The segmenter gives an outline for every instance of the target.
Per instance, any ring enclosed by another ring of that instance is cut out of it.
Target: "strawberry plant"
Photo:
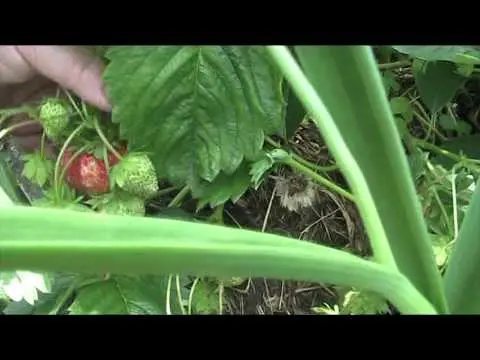
[[[454,151],[455,141],[438,142],[453,136],[460,139],[476,126],[455,114],[451,102],[474,76],[479,55],[477,47],[390,47],[380,49],[380,58],[398,57],[394,62],[378,65],[370,47],[293,47],[235,46],[113,46],[100,49],[106,65],[103,76],[113,112],[104,114],[66,91],[20,108],[0,110],[1,122],[19,111],[42,124],[44,133],[39,151],[24,155],[22,175],[41,189],[42,198],[27,203],[18,199],[11,176],[3,176],[0,217],[6,225],[0,229],[0,298],[4,314],[195,314],[224,313],[228,305],[227,292],[251,285],[251,278],[261,277],[338,285],[336,306],[320,304],[311,310],[318,313],[350,314],[391,312],[432,314],[478,312],[476,281],[471,276],[475,269],[478,201],[478,159]],[[274,199],[291,214],[301,217],[322,203],[322,193],[355,207],[372,251],[367,258],[353,252],[265,231]],[[260,229],[236,229],[225,220],[232,215],[227,209],[272,180],[275,185]],[[328,162],[318,163],[297,152],[292,136],[309,120],[330,150]],[[45,142],[55,145],[55,156],[46,154]],[[19,124],[2,130],[0,138],[5,138]],[[456,291],[472,285],[471,297]],[[409,68],[408,76],[397,76],[397,69]]]

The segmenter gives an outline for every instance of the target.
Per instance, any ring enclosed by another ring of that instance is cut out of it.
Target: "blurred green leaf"
[[[477,184],[472,200],[462,224],[451,255],[445,275],[444,282],[445,290],[450,312],[454,314],[480,314],[480,303],[478,300],[480,297],[480,278],[478,275],[480,272],[480,243],[478,240],[480,237],[480,188]]]
[[[422,100],[432,113],[436,113],[451,100],[460,86],[466,82],[467,78],[456,73],[456,65],[448,62],[430,62],[425,65],[424,71],[413,70],[417,87]]]
[[[413,153],[409,155],[408,160],[410,167],[413,179],[416,181],[424,174],[426,163],[427,158],[427,154],[420,149],[416,148],[415,149]]]
[[[467,135],[471,133],[472,131],[472,125],[469,123],[465,121],[461,120],[459,120],[457,124],[457,126],[456,131],[457,131],[459,135]]]
[[[444,266],[447,262],[448,258],[450,254],[450,245],[449,247],[450,239],[448,236],[442,235],[437,235],[431,234],[432,241],[432,245],[434,250],[436,262],[438,267]]]
[[[475,134],[455,137],[442,143],[441,148],[450,152],[458,155],[462,154],[468,158],[480,160],[480,134]],[[432,162],[444,166],[447,170],[452,168],[457,162],[447,157],[440,155],[433,155],[432,158]]]
[[[455,119],[449,115],[448,115],[443,114],[438,117],[438,121],[441,127],[446,130],[454,130],[458,127],[457,126]]]
[[[428,61],[449,61],[457,63],[470,64],[480,64],[480,52],[478,47],[472,46],[393,46],[394,49],[400,52]]]
[[[408,98],[404,97],[395,97],[390,100],[390,104],[393,115],[398,115],[402,117],[407,123],[411,122],[413,118],[413,111],[410,105],[410,102]]]
[[[391,71],[385,71],[382,76],[382,79],[385,90],[388,95],[392,92],[396,92],[396,91],[400,90],[400,86],[396,80],[396,78],[395,74]]]
[[[285,117],[286,125],[286,138],[289,139],[293,136],[301,123],[305,117],[306,112],[302,104],[297,97],[294,91],[288,88],[288,93],[286,111],[286,119]]]
[[[472,64],[457,64],[456,70],[456,74],[457,73],[462,76],[468,78],[473,73],[474,69],[474,65]]]

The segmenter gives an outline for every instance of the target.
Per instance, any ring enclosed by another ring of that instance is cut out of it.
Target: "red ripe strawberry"
[[[109,173],[103,159],[99,159],[91,152],[86,152],[77,156],[68,167],[65,177],[66,182],[74,189],[82,193],[91,194],[99,194],[108,192],[110,189]],[[65,168],[76,151],[75,149],[71,148],[65,151],[62,161],[62,167]],[[109,152],[108,155],[108,163],[110,168],[117,164],[119,160],[116,156]],[[126,150],[122,149],[118,152],[123,155]]]

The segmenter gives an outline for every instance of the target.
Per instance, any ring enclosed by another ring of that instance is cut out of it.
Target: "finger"
[[[109,111],[111,107],[106,97],[103,87],[102,77],[103,65],[100,59],[97,58],[85,48],[69,46],[17,46],[18,50],[28,63],[41,74],[56,82],[62,87],[71,90],[84,100],[105,111]]]

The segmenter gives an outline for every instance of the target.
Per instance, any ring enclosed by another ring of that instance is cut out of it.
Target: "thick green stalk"
[[[376,260],[393,268],[397,268],[435,305],[439,312],[448,312],[439,271],[435,265],[433,252],[406,158],[373,55],[368,47],[358,46],[300,46],[295,48],[303,71],[285,47],[271,45],[270,52],[324,136],[326,142],[350,185],[370,239]]]
[[[131,217],[79,212],[67,210],[15,206],[0,209],[0,220],[4,226],[0,227],[0,271],[27,269],[34,271],[144,274],[149,273],[178,274],[223,277],[264,277],[316,282],[325,282],[375,291],[387,298],[403,313],[426,314],[436,313],[434,308],[404,276],[382,265],[362,259],[346,252],[311,243],[269,234],[214,225],[167,219]]]
[[[313,87],[303,73],[299,66],[285,47],[281,46],[270,46],[269,49],[274,59],[283,71],[285,76],[290,83],[309,112],[312,116],[312,120],[317,124],[323,134],[330,149],[335,156],[337,163],[344,174],[350,179],[356,179],[350,183],[354,193],[354,196],[361,205],[360,210],[363,214],[365,224],[371,237],[372,245],[375,255],[377,261],[393,268],[396,267],[395,261],[387,240],[386,235],[379,217],[367,183],[360,168],[354,158],[329,112]]]

